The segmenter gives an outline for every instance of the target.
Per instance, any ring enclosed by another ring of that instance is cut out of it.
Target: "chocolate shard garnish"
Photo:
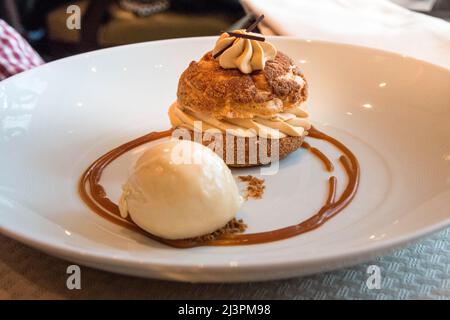
[[[222,54],[229,48],[233,45],[234,41],[231,44],[219,51],[215,54],[213,56],[214,59],[218,57]]]
[[[260,22],[264,19],[264,15],[263,14],[259,16],[251,25],[246,28],[246,32],[250,32],[254,30]]]
[[[251,39],[252,40],[263,41],[261,42],[265,41],[265,38],[261,36],[250,34],[245,34],[230,32],[226,32],[231,36],[233,36],[239,38]]]
[[[261,37],[254,35],[243,34],[239,34],[231,32],[226,32],[230,35],[236,37],[245,38],[260,41],[265,41],[265,38],[261,36]],[[260,22],[264,19],[264,15],[261,15],[249,26],[246,28],[246,32],[250,32],[255,29]],[[222,54],[229,48],[233,45],[234,41],[232,43],[215,54],[213,56],[214,59],[218,57]]]

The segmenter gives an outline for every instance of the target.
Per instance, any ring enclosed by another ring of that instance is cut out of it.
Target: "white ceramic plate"
[[[388,249],[404,244],[450,224],[450,71],[403,56],[360,47],[286,38],[272,38],[278,48],[292,57],[304,71],[310,83],[309,109],[316,126],[344,142],[358,156],[361,166],[361,184],[355,199],[344,211],[315,231],[286,240],[260,245],[228,247],[202,247],[190,249],[176,249],[163,245],[104,220],[89,210],[78,197],[76,184],[83,170],[96,158],[117,145],[148,132],[168,128],[167,107],[175,100],[178,77],[191,60],[200,58],[204,52],[212,48],[215,38],[192,38],[131,45],[84,54],[54,62],[0,82],[0,226],[2,233],[50,254],[86,265],[111,271],[147,277],[187,281],[250,281],[292,277],[360,263]],[[303,151],[298,151],[282,161],[279,173],[266,178],[266,193],[263,199],[247,202],[239,214],[250,226],[249,231],[269,230],[304,220],[318,208],[326,196],[327,174],[315,157]],[[116,198],[134,154],[130,153],[121,158],[107,171],[103,183]],[[334,160],[337,152],[327,144],[321,148]],[[257,173],[258,169],[238,171]]]

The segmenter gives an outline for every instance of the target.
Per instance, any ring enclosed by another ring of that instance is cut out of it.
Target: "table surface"
[[[285,280],[254,283],[226,284],[193,284],[144,279],[114,274],[81,266],[81,290],[69,290],[66,286],[67,277],[66,270],[71,263],[52,257],[0,235],[0,299],[7,299],[191,299],[450,299],[450,227],[421,240],[417,243],[378,258],[372,261],[349,268],[316,275]],[[371,265],[378,265],[381,273],[381,289],[368,289],[366,283],[368,277],[367,268]]]

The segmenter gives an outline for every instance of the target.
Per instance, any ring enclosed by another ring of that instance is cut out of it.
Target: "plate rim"
[[[324,263],[353,258],[357,256],[362,257],[363,260],[370,256],[379,252],[388,251],[395,248],[415,241],[427,235],[444,229],[450,226],[450,217],[439,223],[428,226],[413,234],[408,234],[395,237],[387,241],[374,242],[373,244],[344,252],[338,251],[331,254],[322,254],[306,260],[291,259],[282,261],[270,262],[263,264],[259,262],[239,262],[237,267],[222,263],[202,264],[204,268],[212,269],[216,271],[222,269],[260,269],[286,267],[294,267],[307,264]],[[130,256],[125,259],[114,257],[101,253],[95,253],[88,251],[84,251],[73,246],[36,240],[27,234],[13,231],[0,226],[0,233],[20,242],[28,245],[32,247],[46,252],[53,253],[57,256],[76,253],[77,257],[83,258],[88,258],[93,262],[99,262],[106,261],[112,264],[116,264],[120,262],[122,266],[129,264],[142,266],[143,264],[157,268],[161,267],[168,268],[198,268],[199,265],[192,263],[175,263],[153,262]],[[260,246],[265,244],[256,244]],[[352,265],[351,261],[348,265]]]
[[[136,47],[150,45],[157,45],[162,43],[177,42],[203,41],[208,39],[211,40],[217,39],[217,36],[201,36],[197,37],[190,37],[166,39],[140,42],[131,44],[120,45],[112,47],[99,49],[76,54],[71,56],[51,61],[35,67],[31,69],[21,72],[1,81],[0,82],[0,86],[8,82],[21,77],[56,64],[62,63],[72,59],[77,59],[95,54],[100,54],[107,51],[124,50],[130,47]],[[388,55],[413,61],[419,63],[427,65],[431,67],[439,69],[444,72],[450,72],[450,67],[439,65],[429,61],[411,56],[412,55],[403,54],[390,50],[381,49],[367,46],[353,44],[344,42],[340,42],[310,38],[304,38],[296,36],[282,36],[270,35],[264,37],[268,39],[274,39],[291,40],[306,43],[315,43],[334,46],[340,46],[358,49],[358,50],[375,51],[385,55]]]

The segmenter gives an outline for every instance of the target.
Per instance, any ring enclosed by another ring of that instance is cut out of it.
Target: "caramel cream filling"
[[[226,132],[233,135],[243,137],[252,137],[257,135],[263,138],[279,139],[289,136],[301,136],[306,135],[311,126],[308,113],[299,106],[293,108],[281,113],[266,117],[256,116],[252,118],[225,118],[221,120],[183,108],[176,102],[171,105],[169,112],[170,121],[173,127],[183,127],[192,130],[200,130],[204,132],[208,130],[219,130],[223,133]],[[196,127],[196,122],[201,122],[201,128]]]

